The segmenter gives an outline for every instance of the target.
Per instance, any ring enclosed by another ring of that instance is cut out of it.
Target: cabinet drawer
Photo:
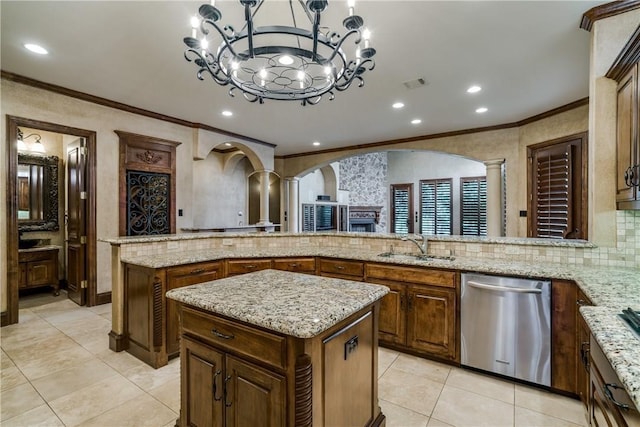
[[[366,268],[366,278],[372,278],[419,284],[432,285],[455,288],[456,284],[456,272],[435,269],[423,268],[402,267],[379,264],[368,264]]]
[[[362,278],[364,271],[364,265],[362,262],[331,259],[319,258],[319,269],[321,273],[326,273],[342,275],[356,276]]]
[[[186,307],[183,309],[182,322],[183,333],[196,336],[217,347],[240,355],[244,355],[280,368],[284,369],[286,361],[286,342],[285,337],[253,328],[212,315],[203,313]]]
[[[594,367],[601,378],[596,377],[600,382],[604,393],[605,386],[611,392],[611,396],[606,398],[612,406],[611,398],[621,404],[629,406],[628,415],[633,415],[633,419],[640,422],[640,415],[636,409],[634,404],[618,377],[602,350],[593,337],[591,337],[590,344],[590,355],[592,362],[591,368],[593,374]]]
[[[243,260],[229,260],[227,263],[227,271],[228,275],[242,274],[271,268],[271,259],[247,259]]]
[[[195,264],[171,268],[167,270],[167,279],[170,284],[169,288],[171,289],[210,281],[220,278],[221,262],[204,262]]]
[[[19,262],[21,263],[25,262],[42,261],[53,260],[57,260],[58,249],[50,249],[48,250],[44,250],[23,252],[19,252]]]
[[[315,272],[315,258],[286,258],[284,259],[275,259],[273,262],[273,268],[275,269],[296,272]]]

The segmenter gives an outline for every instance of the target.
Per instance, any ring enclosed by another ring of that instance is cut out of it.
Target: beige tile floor
[[[0,423],[3,427],[22,426],[104,426],[110,427],[173,426],[179,411],[179,360],[175,359],[163,368],[155,370],[125,352],[115,353],[109,350],[107,334],[110,330],[111,304],[82,309],[62,295],[54,299],[42,297],[40,301],[21,301],[20,323],[0,329],[1,359]],[[381,408],[387,417],[387,427],[440,426],[568,426],[585,425],[583,410],[580,402],[533,388],[380,348],[379,356],[379,392]]]

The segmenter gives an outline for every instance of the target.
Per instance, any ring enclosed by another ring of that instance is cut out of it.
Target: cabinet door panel
[[[226,356],[225,385],[225,415],[227,427],[241,427],[245,426],[260,427],[276,427],[285,425],[285,396],[286,390],[284,378],[253,365],[231,356]]]
[[[182,426],[206,427],[223,427],[223,391],[224,387],[223,380],[223,354],[184,337],[184,344],[182,348],[181,361],[182,376],[181,387],[181,422]]]
[[[405,301],[406,298],[405,293],[406,285],[402,285],[382,280],[368,279],[368,283],[376,283],[387,286],[391,291],[382,298],[381,302],[379,320],[379,337],[380,341],[404,345],[406,341],[405,338],[406,320]]]
[[[551,384],[553,388],[573,393],[578,393],[577,387],[578,351],[576,343],[577,325],[577,286],[572,281],[554,280],[552,284],[551,295],[552,308],[551,319],[552,323],[551,336],[553,352],[551,358]]]
[[[634,67],[622,80],[618,85],[617,98],[617,134],[616,151],[617,157],[616,196],[617,201],[626,201],[635,199],[634,189],[629,185],[629,169],[634,163],[636,139],[638,138],[637,132],[638,132],[636,120],[638,120],[637,91],[637,67]],[[625,173],[627,177],[625,180]]]
[[[456,343],[456,298],[455,291],[445,289],[413,286],[408,289],[407,296],[408,315],[407,319],[407,345],[413,348],[426,351],[432,354],[453,360],[457,358]]]
[[[181,267],[174,268],[167,270],[167,291],[186,286],[215,280],[221,278],[220,269],[221,265],[218,261],[214,263],[204,263]],[[180,349],[179,344],[179,320],[177,310],[177,303],[170,299],[166,299],[166,349],[168,356],[177,355]]]
[[[29,276],[28,283],[29,281],[29,286],[37,286],[49,284],[52,282],[52,272],[54,268],[53,262],[49,261],[39,261],[30,263],[28,268]]]

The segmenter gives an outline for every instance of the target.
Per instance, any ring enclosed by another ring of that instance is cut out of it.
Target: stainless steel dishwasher
[[[550,362],[551,347],[550,336],[550,299],[551,285],[550,281],[529,280],[469,273],[463,273],[462,278],[461,305],[461,364],[467,366],[543,385],[550,386],[551,373]]]

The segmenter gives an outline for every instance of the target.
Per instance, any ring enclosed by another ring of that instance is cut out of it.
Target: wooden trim
[[[96,305],[99,305],[108,304],[112,302],[112,293],[110,290],[109,292],[99,293],[96,296]]]
[[[127,235],[127,171],[138,171],[167,174],[170,178],[169,187],[169,233],[175,234],[176,222],[176,148],[182,143],[180,142],[117,130],[113,131],[119,136],[119,234],[123,236]],[[146,150],[142,152],[138,152],[133,161],[128,157],[131,150]]]
[[[0,314],[0,326],[3,327],[9,325],[8,320],[8,313],[9,312],[5,311],[1,313]]]
[[[295,426],[300,427],[311,427],[313,423],[312,416],[312,406],[313,402],[312,395],[313,382],[312,377],[312,364],[311,357],[306,354],[302,354],[296,359],[295,368]]]
[[[615,1],[594,7],[583,14],[580,26],[583,29],[587,31],[591,31],[595,21],[620,14],[633,10],[640,7],[640,0],[625,0],[623,1]]]
[[[499,125],[440,133],[406,138],[382,141],[332,149],[328,149],[310,152],[306,152],[274,157],[282,160],[291,158],[330,153],[348,151],[358,149],[369,149],[384,146],[401,144],[419,141],[458,136],[477,133],[508,129],[518,127],[574,109],[588,104],[590,98],[586,97],[570,103],[524,119],[517,122],[508,123]]]
[[[47,83],[2,70],[0,73],[0,78],[45,90],[66,96],[134,114],[143,116],[191,128],[207,130],[234,138],[242,139],[243,141],[250,142],[275,148],[277,145],[254,138],[217,128],[201,123],[192,122],[143,109],[89,94]]]
[[[112,330],[108,333],[109,339],[109,349],[115,352],[120,352],[128,348],[128,337],[122,334],[118,334]]]
[[[517,126],[522,126],[550,117],[584,106],[589,104],[589,97],[585,97],[576,101],[533,116],[527,118],[517,122]]]
[[[630,71],[636,63],[640,62],[640,25],[639,25],[619,54],[610,68],[605,75],[606,77],[614,80],[619,83]]]
[[[17,164],[17,144],[11,135],[17,135],[17,127],[26,127],[56,133],[82,137],[86,139],[87,145],[87,202],[88,206],[87,225],[87,299],[87,306],[96,305],[97,285],[97,276],[96,193],[96,132],[58,124],[31,119],[7,115],[7,129],[6,140],[8,151],[6,168],[7,180],[6,200],[7,206],[7,312],[8,324],[18,323],[18,241],[16,176]]]

